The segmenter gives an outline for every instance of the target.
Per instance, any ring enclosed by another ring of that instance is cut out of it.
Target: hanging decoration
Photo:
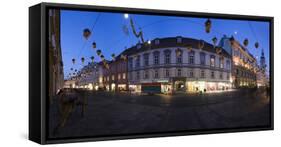
[[[70,68],[70,70],[73,70],[73,68]]]
[[[92,62],[93,64],[94,62],[94,56],[91,56],[90,58]]]
[[[99,57],[101,54],[101,50],[97,50],[96,52]]]
[[[137,32],[135,28],[134,23],[132,17],[130,17],[130,22],[132,29],[133,33],[137,38],[141,39],[142,43],[144,43],[145,42],[143,37],[143,33],[141,29],[140,30],[137,34]]]
[[[96,47],[96,42],[93,42],[92,45],[93,49],[97,48]]]
[[[259,48],[259,43],[257,42],[256,41],[255,46],[256,49]]]
[[[81,59],[82,64],[84,64],[85,58],[83,56]]]
[[[115,61],[115,57],[116,59],[114,52],[111,56],[113,60],[114,61]]]
[[[204,45],[204,41],[203,40],[199,40],[198,47],[200,50],[203,49]]]
[[[216,37],[212,38],[212,39],[214,47],[216,46],[217,42],[217,38]]]
[[[234,45],[235,40],[233,36],[231,36],[229,40],[230,40],[231,45]]]
[[[205,31],[206,33],[210,33],[212,23],[210,19],[208,18],[206,22],[205,23]]]
[[[77,69],[76,69],[73,71],[77,72]]]
[[[103,60],[105,60],[104,55],[100,55],[100,58]]]
[[[91,33],[91,31],[87,28],[83,30],[83,36],[86,40],[90,37]]]
[[[73,57],[72,62],[74,65],[75,63],[75,59]]]
[[[243,42],[244,46],[247,47],[249,43],[248,39],[246,38]]]

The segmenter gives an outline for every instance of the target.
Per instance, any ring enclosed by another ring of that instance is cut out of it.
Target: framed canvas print
[[[42,3],[29,8],[29,139],[41,144],[118,139],[140,138],[183,135],[234,132],[267,130],[273,130],[273,17],[237,15],[175,11],[96,6],[46,3]]]

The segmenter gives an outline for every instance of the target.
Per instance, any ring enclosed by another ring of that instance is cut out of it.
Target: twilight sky
[[[96,51],[92,47],[92,42],[96,42],[97,46],[97,49],[101,49],[106,59],[111,59],[111,54],[114,53],[117,55],[123,51],[126,47],[130,47],[136,44],[138,40],[133,34],[130,25],[130,19],[125,19],[124,13],[94,12],[83,11],[61,10],[61,44],[64,67],[64,73],[65,77],[71,72],[70,68],[79,70],[82,66],[81,57],[85,57],[85,65],[91,61],[89,57],[94,56],[96,61],[100,61],[100,58],[96,55]],[[154,38],[171,37],[180,36],[192,38],[201,39],[211,43],[211,39],[214,37],[218,37],[218,42],[223,35],[231,36],[232,35],[242,44],[244,39],[248,38],[249,42],[248,49],[254,56],[260,57],[262,48],[264,49],[267,66],[269,65],[269,22],[236,20],[216,19],[211,18],[212,24],[211,32],[209,34],[205,33],[204,25],[206,18],[177,17],[171,16],[141,15],[137,14],[129,14],[129,17],[133,17],[136,29],[142,28],[145,40],[153,40]],[[90,29],[94,26],[92,33],[87,42],[83,36],[83,31],[86,27]],[[129,31],[129,35],[125,35],[123,28],[126,25]],[[255,42],[259,42],[259,47],[257,50],[254,46]],[[72,58],[76,58],[76,64],[72,64]]]

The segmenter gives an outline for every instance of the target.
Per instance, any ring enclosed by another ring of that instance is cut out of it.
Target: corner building
[[[216,47],[202,40],[200,40],[178,36],[179,37],[157,38],[148,43],[142,44],[138,44],[128,49],[128,82],[130,91],[141,92],[141,86],[148,83],[153,84],[157,83],[157,84],[161,85],[161,92],[164,93],[184,92],[182,93],[203,92],[223,91],[231,88],[231,57],[224,49],[220,48],[219,54]]]

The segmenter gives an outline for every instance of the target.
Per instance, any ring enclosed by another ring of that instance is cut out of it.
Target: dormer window
[[[177,43],[182,43],[182,38],[180,37],[177,38]]]
[[[158,39],[155,40],[155,45],[156,45],[160,44],[160,40]]]

